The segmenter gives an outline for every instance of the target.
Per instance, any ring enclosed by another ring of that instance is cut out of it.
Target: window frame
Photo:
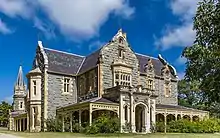
[[[70,93],[71,91],[71,78],[64,77],[63,84],[63,93]]]
[[[33,95],[36,96],[37,94],[37,81],[35,80],[33,80]]]

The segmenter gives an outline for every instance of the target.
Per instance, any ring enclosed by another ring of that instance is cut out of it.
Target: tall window
[[[23,106],[23,102],[20,102],[20,107],[22,110]]]
[[[151,80],[149,79],[147,83],[147,85],[148,89],[153,90],[153,80]]]
[[[124,110],[125,118],[126,123],[128,120],[128,106],[126,105]]]
[[[165,96],[168,97],[170,96],[170,84],[167,80],[167,82],[165,82]]]
[[[33,83],[33,94],[36,95],[36,91],[37,85],[36,84],[36,80],[34,80]]]
[[[64,81],[64,92],[70,92],[70,79],[69,78],[65,78]]]

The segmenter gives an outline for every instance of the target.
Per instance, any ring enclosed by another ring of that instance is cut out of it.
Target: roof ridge
[[[152,58],[158,60],[160,60],[158,58],[146,55],[138,53],[134,53],[138,55],[147,57]]]
[[[82,57],[86,57],[84,56],[72,53],[59,50],[48,48],[44,47],[44,49],[53,51],[62,53],[72,55]]]
[[[86,57],[84,57],[82,62],[77,71],[76,74],[78,74],[82,67],[85,61]]]

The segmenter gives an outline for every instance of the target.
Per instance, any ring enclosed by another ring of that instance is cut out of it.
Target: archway
[[[146,107],[144,105],[140,104],[136,106],[135,109],[135,120],[136,132],[143,132],[145,127],[146,118],[145,114],[146,110]]]
[[[156,114],[156,122],[164,122],[164,115],[160,113],[158,114]]]
[[[177,120],[180,120],[181,119],[181,115],[179,113],[177,116]]]
[[[168,114],[166,118],[167,118],[167,122],[174,121],[175,121],[175,116],[172,114]]]
[[[187,119],[186,120],[190,121],[190,116],[189,115],[185,115],[184,114],[183,119]]]
[[[196,122],[199,121],[199,117],[197,116],[193,116],[192,120]]]

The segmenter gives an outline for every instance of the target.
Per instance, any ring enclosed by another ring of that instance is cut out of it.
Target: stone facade
[[[92,112],[98,110],[110,110],[110,107],[117,110],[118,118],[120,116],[121,132],[128,132],[124,127],[129,123],[131,127],[128,131],[135,132],[144,132],[149,133],[151,125],[156,122],[157,106],[166,107],[178,108],[177,89],[178,78],[175,69],[164,59],[160,55],[156,58],[151,57],[135,53],[132,49],[127,41],[126,34],[119,30],[112,40],[95,52],[86,57],[43,47],[42,42],[39,41],[38,44],[32,70],[28,74],[28,84],[27,91],[22,76],[22,69],[20,68],[15,90],[13,106],[13,110],[10,114],[10,130],[14,130],[18,131],[22,130],[37,131],[46,131],[46,124],[45,120],[56,117],[59,111],[61,115],[66,113],[72,116],[73,110],[75,111],[77,106],[77,111],[81,116],[81,109],[79,105],[87,102],[89,106],[81,108],[89,110],[89,122],[91,125],[92,119]],[[19,107],[21,102],[24,104],[21,109]],[[160,108],[161,113],[163,109]]]
[[[51,89],[48,89],[48,113],[48,118],[54,118],[56,115],[56,109],[61,107],[66,106],[70,104],[76,103],[77,101],[77,95],[76,78],[71,76],[67,76],[52,74],[48,74],[48,87]],[[63,90],[64,92],[63,88],[64,78],[70,78],[71,82],[69,83],[71,84],[70,88],[70,92],[68,93],[64,93]]]

